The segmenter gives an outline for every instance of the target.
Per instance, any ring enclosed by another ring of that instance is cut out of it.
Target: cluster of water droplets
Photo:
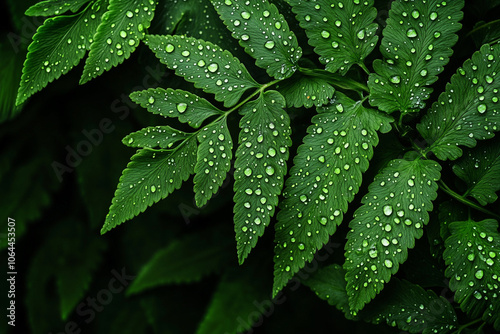
[[[187,134],[181,131],[172,128],[168,126],[156,126],[154,127],[148,127],[138,131],[130,134],[123,139],[123,143],[131,147],[147,147],[152,148],[156,147],[163,148],[167,149],[172,147],[176,143],[186,138]]]
[[[239,38],[241,43],[245,48],[256,60],[257,66],[266,69],[269,75],[278,79],[283,79],[292,75],[296,69],[296,65],[302,53],[294,33],[290,31],[287,23],[284,18],[276,9],[275,5],[263,0],[256,1],[244,0],[221,0],[216,2],[215,7],[235,37]]]
[[[244,234],[238,238],[239,248],[248,245],[255,245],[258,237],[263,234],[265,226],[267,226],[278,202],[278,196],[281,192],[286,171],[286,163],[289,154],[288,149],[291,143],[290,134],[289,117],[280,106],[272,105],[278,102],[273,99],[275,92],[263,101],[255,101],[246,108],[246,113],[240,123],[241,130],[240,135],[240,145],[236,153],[235,174],[235,200],[236,204],[235,211],[235,221],[238,235]]]
[[[208,126],[202,129],[198,136],[200,143],[198,151],[198,161],[195,168],[196,172],[194,180],[195,186],[194,185],[195,192],[199,195],[200,199],[197,198],[197,205],[201,207],[205,204],[208,199],[219,189],[226,177],[227,173],[231,167],[232,151],[233,144],[226,123],[226,118],[223,119]]]
[[[446,151],[456,157],[460,156],[460,150],[452,147],[467,143],[471,145],[478,139],[490,139],[499,128],[498,124],[500,120],[499,109],[499,99],[500,81],[497,77],[500,67],[500,48],[498,44],[493,46],[486,45],[473,55],[472,59],[465,62],[463,67],[452,77],[451,83],[439,97],[438,103],[434,104],[419,126],[419,130],[423,137],[431,142],[440,141],[433,144],[436,154]]]
[[[147,43],[162,61],[170,68],[176,71],[177,74],[184,77],[188,81],[195,83],[196,87],[201,88],[207,92],[214,93],[217,100],[224,101],[224,105],[227,107],[234,105],[239,99],[245,90],[259,86],[245,68],[243,64],[229,52],[222,49],[212,43],[182,35],[183,36],[153,36],[149,37]]]
[[[371,128],[369,121],[365,122],[363,115],[357,114],[357,109],[350,107],[348,111],[343,103],[336,101],[324,108],[321,113],[313,118],[314,125],[310,126],[308,133],[298,151],[286,185],[285,199],[278,215],[276,238],[280,251],[276,256],[282,272],[290,272],[292,268],[311,260],[318,249],[318,245],[326,244],[338,225],[342,222],[343,214],[347,209],[347,205],[358,191],[361,183],[360,174],[366,170],[376,136],[375,129]]]
[[[339,71],[344,74],[354,63],[361,62],[374,48],[378,38],[375,34],[377,30],[377,24],[370,23],[376,18],[372,2],[358,0],[350,2],[317,0],[300,2],[294,2],[294,11],[297,13],[297,17],[306,30],[310,42],[320,56],[320,61],[326,65],[326,69],[333,72]]]
[[[423,234],[423,227],[429,218],[427,213],[432,207],[432,201],[437,189],[436,180],[425,172],[420,163],[403,160],[393,160],[375,179],[363,201],[363,205],[356,211],[350,225],[351,230],[348,235],[348,242],[346,246],[346,266],[348,273],[348,284],[352,284],[352,291],[363,289],[379,292],[383,286],[398,269],[400,263],[406,260],[408,249],[414,246],[416,238],[420,238]],[[351,298],[357,298],[354,292]]]
[[[222,111],[215,107],[206,100],[186,91],[180,90],[157,88],[132,93],[130,97],[133,101],[148,109],[149,112],[167,117],[176,117],[182,122],[186,122],[196,128],[200,126],[204,120],[211,116],[223,114]]]

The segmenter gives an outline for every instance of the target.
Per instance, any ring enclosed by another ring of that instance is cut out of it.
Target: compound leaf
[[[201,130],[198,134],[198,140],[200,144],[198,148],[197,161],[195,168],[194,186],[195,198],[197,206],[200,207],[204,206],[207,202],[218,190],[224,181],[231,166],[232,152],[233,145],[230,133],[227,126],[227,118],[223,117],[219,121],[212,123]]]
[[[194,171],[196,160],[196,153],[197,145],[195,137],[191,137],[182,142],[179,146],[171,150],[154,150],[145,148],[138,151],[131,159],[131,161],[123,172],[103,227],[100,232],[103,234],[122,223],[145,211],[148,207],[165,198],[176,189],[180,187],[183,181],[187,180]]]
[[[495,202],[498,197],[496,193],[500,188],[500,142],[496,136],[494,139],[481,143],[476,148],[467,150],[466,155],[457,162],[453,167],[454,173],[466,183],[468,188],[464,196],[471,196],[478,200],[481,205],[486,205]]]
[[[244,65],[228,51],[221,48],[209,42],[189,37],[181,36],[157,36],[151,35],[146,38],[145,42],[162,62],[169,68],[175,70],[176,74],[183,77],[188,81],[194,83],[195,87],[203,89],[205,92],[215,94],[216,100],[223,101],[226,107],[230,107],[237,103],[243,93],[248,89],[253,88],[257,88],[259,85],[250,75]]]
[[[429,222],[428,212],[433,208],[432,202],[437,196],[437,181],[440,177],[441,168],[435,161],[417,159],[413,161],[398,159],[391,161],[375,178],[362,202],[362,206],[357,209],[349,226],[352,230],[348,233],[345,248],[346,261],[344,265],[346,272],[347,290],[349,297],[349,304],[353,314],[361,309],[381,291],[383,287],[399,269],[399,265],[407,259],[408,248],[413,248],[416,240],[423,235],[423,226]]]
[[[500,81],[496,76],[500,71],[500,43],[492,46],[484,45],[452,76],[451,81],[447,86],[445,91],[439,96],[438,101],[434,103],[417,128],[430,147],[429,149],[441,160],[454,160],[462,155],[462,150],[457,146],[462,145],[473,148],[478,140],[490,139],[499,128],[500,116],[498,104],[499,99],[498,94],[500,87]]]
[[[464,5],[464,1],[460,0],[444,2],[440,0],[418,1],[408,1],[398,0],[393,2],[387,21],[387,25],[384,29],[380,50],[386,61],[374,60],[373,66],[376,73],[370,75],[368,84],[371,92],[370,97],[370,103],[380,109],[389,113],[400,110],[402,113],[417,112],[425,106],[424,102],[429,96],[432,91],[428,86],[438,80],[437,76],[448,62],[452,52],[451,48],[458,40],[456,33],[461,27],[460,21],[463,16],[461,9]]]
[[[189,137],[191,134],[169,127],[171,126],[157,126],[153,127],[148,127],[132,133],[126,136],[122,141],[126,146],[137,148],[154,148],[158,147],[164,149],[171,148],[176,143]]]
[[[396,326],[401,330],[411,333],[436,334],[443,334],[447,333],[458,326],[457,317],[452,305],[443,296],[438,296],[431,290],[425,290],[418,285],[407,281],[394,278],[381,295],[371,304],[366,307],[361,314],[363,319],[378,324],[385,321],[389,325]]]
[[[145,30],[148,29],[153,18],[156,5],[155,0],[110,0],[108,11],[102,16],[102,21],[97,30],[89,53],[80,82],[82,84],[87,82],[129,58],[145,35]]]
[[[320,106],[328,103],[336,90],[325,79],[301,74],[300,72],[296,72],[291,78],[282,82],[277,85],[277,89],[285,98],[288,107],[292,107],[299,108],[303,106],[307,108],[314,106]]]
[[[202,233],[194,233],[183,238],[174,240],[166,247],[157,251],[152,257],[141,269],[139,273],[130,286],[127,291],[128,295],[135,294],[163,285],[195,282],[212,273],[222,270],[231,261],[232,255],[231,250],[233,246],[230,238],[224,238],[219,229],[214,228],[210,228]]]
[[[289,115],[284,111],[285,99],[277,91],[268,91],[255,100],[245,104],[241,109],[242,118],[240,124],[239,146],[236,152],[234,183],[234,217],[238,256],[240,263],[242,263],[256,244],[259,237],[263,235],[265,229],[274,213],[282,189],[287,168],[286,162],[289,156],[290,136],[291,132]]]
[[[244,47],[246,52],[256,59],[256,65],[266,70],[269,76],[279,79],[284,79],[290,77],[297,69],[297,63],[302,54],[302,50],[299,45],[295,35],[289,28],[288,24],[282,14],[281,15],[275,5],[270,3],[266,0],[249,1],[243,0],[213,0],[214,6],[233,36],[239,40],[240,45]]]
[[[29,16],[47,16],[60,15],[66,13],[68,10],[75,13],[85,4],[91,0],[44,0],[46,1],[41,1],[30,7],[26,10],[25,14]]]
[[[169,88],[165,89],[161,88],[152,88],[142,91],[137,91],[130,94],[130,99],[145,108],[151,113],[160,115],[164,117],[174,117],[178,118],[180,122],[188,123],[192,127],[196,128],[200,127],[204,120],[215,115],[221,115],[222,111],[215,107],[208,101],[184,90],[176,90]]]
[[[314,47],[314,51],[319,55],[321,63],[326,64],[326,70],[333,72],[339,71],[343,76],[353,64],[363,64],[363,60],[374,49],[378,39],[376,32],[379,26],[373,22],[377,15],[377,11],[373,6],[374,1],[350,1],[334,3],[327,0],[302,1],[298,0],[288,0],[301,27],[305,29],[310,45]]]
[[[90,4],[81,12],[77,14],[66,16],[59,16],[47,19],[42,26],[39,27],[36,33],[33,37],[33,41],[28,48],[28,53],[23,68],[23,72],[16,102],[17,106],[21,104],[34,94],[62,75],[67,73],[80,62],[90,48],[93,37],[100,23],[101,18],[106,9],[106,0],[100,0]]]
[[[470,220],[454,222],[448,225],[451,233],[445,242],[446,249],[443,254],[447,267],[445,275],[450,278],[449,288],[455,292],[455,301],[460,303],[462,309],[472,318],[482,317],[483,320],[492,323],[496,330],[500,330],[500,302],[498,298],[500,291],[500,235],[498,231],[498,223],[492,219],[488,219],[478,222]]]
[[[274,283],[273,294],[276,295],[287,283],[307,262],[312,260],[316,251],[326,244],[341,222],[350,202],[358,191],[362,180],[362,173],[366,171],[373,153],[373,148],[378,142],[377,132],[380,128],[384,132],[390,130],[390,117],[362,106],[361,100],[356,102],[337,91],[331,104],[318,109],[320,113],[312,118],[313,125],[308,128],[303,144],[299,148],[284,191],[284,199],[281,203],[276,226],[276,235]]]

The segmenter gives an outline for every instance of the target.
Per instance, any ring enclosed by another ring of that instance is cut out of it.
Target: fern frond
[[[352,220],[349,225],[351,229],[347,236],[347,242],[345,246],[346,261],[344,265],[346,272],[347,289],[350,308],[354,313],[360,310],[380,292],[384,286],[399,269],[399,265],[407,259],[408,249],[414,247],[415,241],[423,235],[423,226],[429,222],[428,212],[433,208],[432,202],[437,196],[437,181],[440,177],[441,167],[434,161],[417,159],[413,161],[397,159],[390,162],[375,178],[373,182],[369,187],[369,193],[362,199],[362,206],[357,209]]]
[[[279,79],[284,79],[289,77],[297,70],[297,63],[302,54],[302,50],[298,44],[296,36],[289,28],[288,24],[281,13],[279,13],[275,5],[265,0],[257,0],[253,1],[241,0],[212,0],[214,6],[233,36],[239,40],[240,45],[244,47],[246,52],[256,59],[256,65],[266,70],[269,76]]]
[[[47,16],[60,15],[65,13],[69,11],[76,13],[80,8],[91,0],[44,0],[46,1],[41,1],[33,5],[26,10],[25,14],[29,16]]]
[[[274,214],[284,182],[291,143],[290,136],[291,132],[289,115],[284,111],[285,99],[277,91],[269,91],[260,95],[258,99],[245,104],[240,111],[243,116],[240,121],[239,147],[236,152],[234,183],[234,220],[239,262],[242,263],[256,244],[259,237],[263,235],[265,229],[269,224],[271,218]]]
[[[499,130],[500,114],[498,93],[500,89],[500,81],[496,76],[500,71],[500,44],[491,45],[483,45],[480,50],[474,53],[471,59],[467,60],[452,77],[444,92],[440,95],[438,101],[434,103],[417,128],[423,138],[427,141],[429,148],[439,159],[444,160],[448,159],[452,160],[456,159],[462,155],[462,150],[458,146],[463,145],[469,147],[474,147],[477,140],[482,140],[492,138],[495,132]]]
[[[362,173],[366,171],[373,153],[373,147],[378,144],[377,130],[384,132],[389,131],[391,117],[363,107],[361,101],[356,102],[337,91],[331,104],[318,109],[320,113],[312,118],[313,125],[308,128],[308,132],[294,159],[294,165],[287,180],[284,195],[285,199],[281,202],[276,229],[275,265],[273,294],[276,295],[287,283],[307,262],[312,260],[316,251],[326,244],[341,222],[350,202],[358,191],[362,180]]]
[[[425,103],[433,89],[426,87],[438,80],[437,76],[448,62],[452,52],[451,48],[458,40],[456,33],[461,27],[460,21],[463,16],[461,9],[464,5],[464,0],[457,0],[445,2],[439,0],[419,1],[410,1],[396,0],[392,4],[384,31],[380,50],[386,61],[374,60],[373,66],[376,73],[370,75],[368,84],[370,89],[370,103],[380,109],[389,113],[399,110],[403,113],[416,112],[425,107]]]

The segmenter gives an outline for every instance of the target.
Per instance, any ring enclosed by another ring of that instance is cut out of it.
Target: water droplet
[[[281,22],[276,22],[275,25],[276,30],[277,29],[281,29],[281,25],[282,27]]]
[[[206,66],[204,65],[206,64],[204,60],[203,61],[202,59],[198,61],[197,65],[200,67]]]
[[[306,15],[304,18],[305,20],[309,22],[311,19],[310,15]]]
[[[341,22],[340,20],[336,20],[335,23],[336,26],[339,27],[340,27],[342,23]]]
[[[265,171],[267,175],[271,176],[275,173],[275,169],[271,166],[267,166],[265,170]]]
[[[334,48],[338,48],[339,47],[339,43],[335,41],[332,42],[332,47]]]
[[[384,265],[388,268],[392,268],[393,264],[391,260],[387,259],[384,261]]]
[[[270,12],[267,10],[266,10],[263,12],[263,16],[267,18],[268,16],[269,18]]]
[[[406,34],[409,38],[413,38],[417,37],[417,31],[416,33],[415,29],[411,28],[409,29],[408,29]]]
[[[241,23],[239,20],[235,20],[233,24],[234,24],[234,26],[238,27]]]
[[[179,113],[183,113],[185,112],[187,108],[187,104],[185,103],[180,103],[178,104],[177,105],[177,109]]]
[[[423,69],[422,71],[421,69],[420,75],[423,77],[425,77],[427,74],[428,73],[427,70]]]
[[[190,51],[186,50],[185,50],[181,52],[182,56],[187,57],[190,55]]]
[[[390,245],[390,243],[388,239],[384,238],[381,240],[382,245],[386,247]]]
[[[167,44],[165,48],[165,50],[168,54],[169,53],[173,52],[175,48],[174,47],[172,44]]]
[[[249,39],[249,35],[244,34],[244,35],[241,36],[241,38],[243,41],[247,41]]]
[[[257,216],[254,220],[254,222],[256,225],[260,225],[261,223],[261,219],[258,217]]]
[[[383,211],[386,216],[390,216],[392,214],[393,210],[392,206],[388,205],[386,205],[383,209]]]
[[[151,104],[153,104],[155,101],[154,97],[152,96],[151,95],[148,99],[148,102]]]
[[[321,32],[321,36],[326,39],[327,38],[331,37],[330,36],[330,33],[328,31],[324,30]]]
[[[300,250],[304,250],[305,249],[305,245],[302,243],[298,244],[299,251]]]
[[[153,184],[150,188],[150,189],[153,194],[156,190],[156,188]]]
[[[478,270],[477,272],[476,270],[475,277],[478,279],[482,279],[484,275],[484,274],[483,270]]]
[[[433,21],[437,19],[438,15],[436,12],[432,12],[429,17],[431,17],[429,18]]]
[[[209,71],[213,73],[217,71],[218,69],[218,64],[216,63],[212,63],[207,67]]]
[[[365,30],[363,29],[361,30],[357,33],[357,38],[361,40],[364,39],[365,35]]]
[[[394,75],[396,76],[392,76],[390,79],[391,82],[395,84],[399,84],[401,80],[400,76]]]
[[[127,36],[127,35],[126,31],[122,30],[123,31],[119,31],[121,32],[119,33],[122,38],[126,38]]]
[[[241,17],[246,20],[248,20],[251,16],[251,14],[245,11],[244,10],[241,14]]]
[[[132,46],[136,43],[135,39],[130,39],[128,42],[129,45]]]
[[[307,196],[306,195],[302,195],[299,197],[302,202],[306,202],[307,200]]]
[[[369,252],[368,251],[370,257],[372,258],[376,258],[378,254],[376,249],[370,249]]]
[[[268,154],[270,157],[274,157],[276,155],[276,151],[275,149],[271,147],[271,148],[268,149]]]
[[[248,168],[247,167],[244,171],[244,173],[246,176],[250,176],[252,173],[252,169]]]
[[[268,49],[272,49],[273,48],[275,44],[274,41],[267,41],[264,46]]]
[[[129,138],[128,143],[128,144],[132,144],[134,140],[133,138]]]
[[[483,113],[485,113],[487,108],[485,104],[480,104],[477,108],[478,112],[482,114]]]
[[[232,1],[230,0],[225,0],[225,2],[224,2],[227,6],[231,6],[232,5]]]
[[[133,13],[131,11],[127,11],[126,14],[126,15],[128,18],[132,18],[133,17]]]
[[[418,10],[414,10],[412,13],[412,17],[415,19],[418,19],[420,15],[419,11]]]

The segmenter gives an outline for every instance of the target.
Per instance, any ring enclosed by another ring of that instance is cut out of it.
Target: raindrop
[[[386,205],[383,209],[383,211],[386,216],[390,216],[392,214],[393,210],[392,206],[388,205]]]
[[[388,268],[392,268],[393,264],[391,260],[387,259],[384,261],[384,265]]]
[[[187,108],[187,104],[185,103],[180,103],[178,104],[177,105],[177,109],[179,113],[183,113],[185,112]]]
[[[250,176],[252,174],[252,170],[250,168],[246,168],[244,171],[244,173],[246,176]]]
[[[480,104],[477,108],[478,112],[482,114],[485,113],[487,108],[485,104]]]
[[[190,55],[190,52],[187,50],[185,50],[181,52],[182,56],[186,57]]]
[[[324,30],[321,32],[321,36],[326,39],[327,38],[331,37],[330,36],[330,33],[328,31]]]
[[[484,275],[484,274],[483,270],[478,270],[477,272],[476,270],[475,277],[478,279],[482,279]]]
[[[306,195],[302,195],[299,197],[302,202],[306,202],[307,200],[307,196]]]
[[[417,33],[416,33],[415,29],[411,28],[409,29],[408,29],[406,34],[409,38],[413,38],[417,37]]]
[[[267,41],[264,46],[268,49],[272,49],[273,48],[275,44],[274,41]]]
[[[241,36],[241,39],[245,41],[247,41],[249,39],[249,35],[248,35],[245,34]]]
[[[395,75],[397,76],[392,76],[390,79],[391,82],[395,84],[399,84],[401,80],[400,76]]]
[[[275,28],[277,29],[281,29],[281,25],[282,26],[280,22],[276,22],[275,24]]]
[[[275,169],[271,166],[267,166],[265,170],[267,175],[271,176],[275,173]]]
[[[370,249],[369,252],[369,256],[372,258],[376,258],[378,254],[377,255],[377,250],[375,249]]]
[[[246,20],[248,20],[251,16],[251,14],[245,11],[244,10],[241,14],[241,17]]]
[[[170,53],[174,51],[174,46],[171,44],[167,44],[165,50],[167,53]]]
[[[150,189],[153,194],[156,190],[156,188],[153,184],[150,188]]]
[[[217,63],[213,63],[211,64],[207,67],[209,71],[213,73],[217,71],[218,69],[218,65]]]
[[[365,35],[365,30],[363,29],[361,30],[357,33],[357,38],[361,40],[364,39]]]
[[[420,15],[419,11],[418,10],[414,10],[412,13],[412,17],[415,19],[418,19]]]

